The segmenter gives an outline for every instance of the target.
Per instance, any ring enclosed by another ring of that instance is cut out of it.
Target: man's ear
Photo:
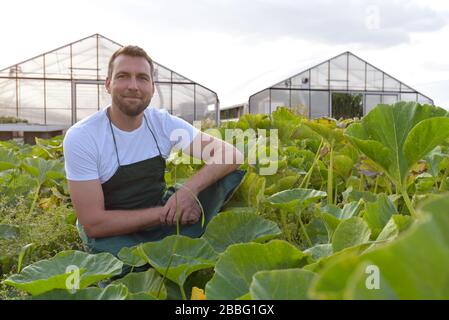
[[[108,76],[105,81],[105,87],[108,93],[110,94],[110,79]]]

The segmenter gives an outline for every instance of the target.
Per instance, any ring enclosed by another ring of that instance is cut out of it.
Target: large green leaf
[[[439,145],[435,148],[426,156],[424,158],[428,166],[429,170],[433,177],[438,177],[440,169],[440,167],[439,169],[440,164],[443,160],[448,158],[447,154],[443,153],[442,148]]]
[[[91,284],[121,273],[123,263],[109,253],[91,254],[79,251],[70,250],[61,252],[56,255],[51,259],[39,261],[24,268],[20,274],[16,274],[11,276],[4,281],[7,284],[26,291],[34,295],[37,295],[53,289],[68,289],[68,282],[73,284],[72,288],[76,287],[75,278],[75,267],[79,270],[79,277],[78,288],[83,289]]]
[[[304,253],[310,254],[312,257],[312,259],[316,261],[322,258],[330,256],[334,253],[333,252],[332,244],[318,244],[314,246],[305,250]]]
[[[70,291],[61,289],[56,289],[31,298],[34,300],[123,300],[127,299],[128,295],[128,290],[125,285],[119,284],[110,284],[105,288],[91,287],[83,289],[77,290],[72,293]]]
[[[368,226],[365,221],[361,218],[357,217],[353,217],[343,221],[339,224],[334,233],[332,240],[333,252],[337,252],[346,248],[359,245],[365,243],[369,240],[371,232]]]
[[[259,300],[308,300],[308,290],[315,273],[300,269],[286,269],[284,270],[258,271],[253,277],[250,287],[250,294],[252,299]]]
[[[22,162],[22,167],[30,174],[38,180],[40,184],[44,183],[48,179],[62,179],[65,177],[64,170],[64,166],[63,162],[56,160],[47,160],[40,158],[27,158]]]
[[[206,284],[206,295],[207,299],[236,299],[248,293],[252,278],[255,273],[259,271],[280,269],[297,268],[302,267],[308,259],[310,257],[285,241],[277,240],[273,240],[264,244],[253,243],[237,244],[230,246],[220,257],[215,267],[215,273],[211,280]]]
[[[188,276],[192,273],[198,270],[209,268],[214,266],[218,256],[211,246],[206,240],[201,238],[195,239],[179,235],[169,236],[158,242],[150,242],[137,246],[142,256],[160,273],[179,285],[183,285]]]
[[[143,266],[148,263],[147,262],[144,257],[141,256],[136,247],[123,247],[119,252],[118,254],[118,258],[127,265],[135,267],[139,267]]]
[[[267,202],[274,207],[291,211],[295,210],[296,206],[304,207],[311,203],[315,202],[324,197],[326,197],[326,192],[311,189],[297,188],[295,189],[285,190],[274,194],[266,199]]]
[[[311,129],[317,133],[322,137],[329,143],[333,145],[335,143],[343,140],[344,138],[342,129],[338,128],[335,120],[327,119],[318,119],[311,121],[305,121],[304,124],[311,128]]]
[[[295,131],[297,127],[301,124],[301,118],[294,114],[288,109],[283,107],[277,109],[271,113],[272,122],[275,128],[277,128],[279,133],[279,137],[282,142],[286,143],[290,141],[290,138]]]
[[[233,244],[251,242],[251,241],[260,242],[266,241],[271,239],[282,233],[278,226],[274,222],[267,220],[252,212],[234,212],[230,211],[221,213],[210,221],[202,238],[206,239],[211,244],[215,251],[222,252],[229,246]]]
[[[372,110],[358,123],[353,124],[348,127],[345,134],[359,150],[381,167],[398,186],[402,187],[405,182],[408,173],[413,164],[449,137],[449,119],[447,115],[447,111],[441,108],[409,102],[399,102],[391,106],[381,104]]]
[[[341,256],[340,259],[323,271],[312,286],[311,293],[316,298],[323,298],[388,299],[392,298],[407,299],[449,299],[449,215],[447,209],[449,205],[449,198],[445,195],[427,203],[421,209],[422,217],[406,231],[399,235],[396,240],[368,251],[360,256]],[[369,266],[375,266],[379,271],[379,288],[370,290],[366,285],[368,274],[365,269]],[[329,286],[337,281],[339,285]]]
[[[126,286],[130,294],[149,295],[148,299],[159,299],[163,300],[167,298],[167,293],[166,289],[164,285],[162,276],[153,269],[150,269],[144,272],[132,272],[128,274],[124,277],[113,282],[114,283],[120,283]]]
[[[390,199],[384,194],[379,194],[377,202],[366,202],[366,207],[363,218],[370,228],[371,230],[371,238],[376,239],[385,226],[392,216],[397,213],[396,209]]]
[[[18,165],[18,160],[13,151],[2,148],[0,148],[0,171],[6,170],[14,168]]]

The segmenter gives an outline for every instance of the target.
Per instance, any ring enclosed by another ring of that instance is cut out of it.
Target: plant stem
[[[37,198],[38,198],[41,186],[40,182],[39,184],[38,182],[38,186],[37,188],[34,196],[33,201],[28,214],[29,214],[29,216],[33,213],[35,206],[36,201],[37,203]]]
[[[182,284],[179,284],[179,286],[183,300],[187,300],[187,298],[185,292],[185,291]]]
[[[378,186],[379,175],[377,175],[376,178],[375,182],[374,191],[374,192],[372,193],[377,194],[377,190]]]
[[[359,191],[362,191],[360,192],[364,191],[364,182],[363,184],[364,180],[364,176],[362,173],[360,176]]]
[[[302,221],[301,215],[302,217],[302,211],[300,207],[298,206],[297,210],[299,225],[300,223],[300,227],[309,245],[310,248],[311,246],[312,248],[313,244],[308,234]]]
[[[449,166],[447,167],[446,168],[442,178],[441,179],[439,189],[440,192],[444,191],[443,190],[443,186],[447,185],[446,184],[446,179],[449,174]]]
[[[412,205],[406,189],[407,188],[403,187],[401,189],[401,193],[405,202],[406,205],[410,213],[413,218],[417,218],[417,214]]]
[[[303,183],[305,183],[304,189],[305,188],[307,188],[310,181],[310,178],[313,172],[313,170],[319,158],[320,153],[323,143],[323,139],[321,139],[320,144],[316,153],[312,164],[309,170],[304,178],[301,183],[299,187],[300,188],[304,187],[303,186]]]
[[[328,196],[328,204],[333,204],[333,196],[332,198],[333,190],[333,145],[331,142],[330,147],[330,163],[328,169],[328,184],[327,188]]]
[[[285,212],[281,210],[280,213],[281,223],[286,235],[289,242],[293,242],[290,231],[288,228],[287,221],[286,213]]]

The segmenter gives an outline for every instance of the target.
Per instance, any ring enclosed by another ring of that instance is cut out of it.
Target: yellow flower
[[[206,300],[206,297],[204,293],[204,290],[197,287],[193,287],[192,289],[191,296],[191,300]]]

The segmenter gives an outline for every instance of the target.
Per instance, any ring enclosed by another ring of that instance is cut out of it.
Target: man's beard
[[[133,117],[140,115],[148,106],[150,102],[149,100],[147,104],[146,101],[139,102],[138,104],[129,104],[124,101],[114,101],[122,113],[128,116]]]

